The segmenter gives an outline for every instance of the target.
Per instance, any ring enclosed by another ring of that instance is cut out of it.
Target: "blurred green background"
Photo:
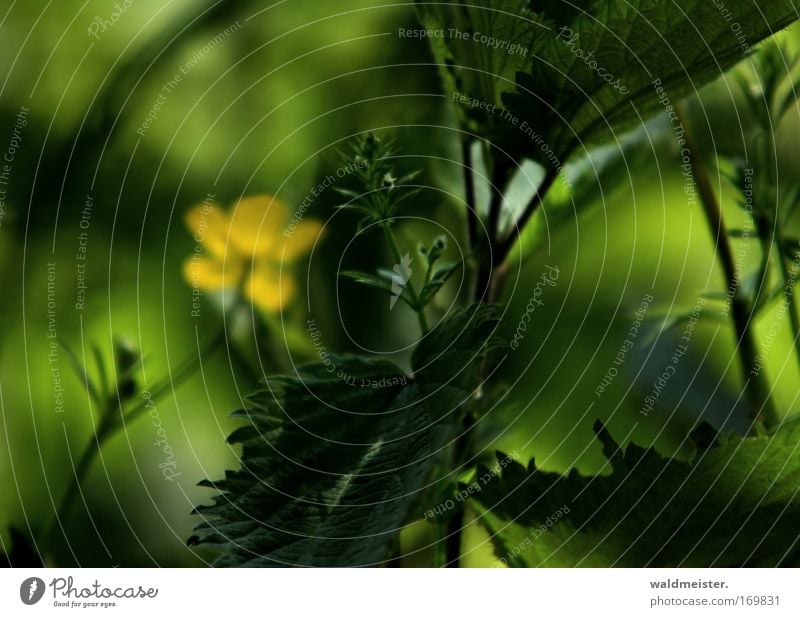
[[[413,5],[400,3],[382,7],[368,0],[344,0],[333,6],[309,0],[267,3],[134,0],[107,30],[88,31],[118,10],[109,2],[53,3],[36,0],[0,5],[0,152],[8,144],[20,110],[29,108],[20,146],[13,157],[0,233],[0,277],[3,323],[0,353],[0,409],[3,423],[0,453],[0,532],[7,543],[9,525],[33,535],[49,520],[72,476],[74,461],[93,433],[93,417],[85,390],[61,350],[59,364],[65,411],[56,414],[49,349],[48,291],[54,291],[56,340],[82,357],[96,344],[111,366],[113,341],[124,337],[144,354],[136,384],[145,390],[164,378],[223,326],[222,311],[206,297],[199,319],[191,316],[193,298],[180,270],[195,243],[182,222],[185,211],[211,194],[225,207],[243,195],[272,193],[296,208],[318,182],[340,165],[338,154],[351,136],[370,129],[398,140],[400,169],[423,169],[420,183],[429,186],[406,211],[399,232],[408,249],[449,229],[453,257],[463,233],[458,145],[449,107],[424,41],[398,38],[397,29],[415,26]],[[482,449],[515,451],[550,470],[596,471],[602,460],[591,426],[600,417],[619,440],[655,444],[665,452],[680,451],[688,431],[701,416],[719,426],[742,431],[748,412],[738,400],[740,379],[730,322],[704,318],[674,386],[644,420],[638,411],[681,334],[660,329],[664,322],[691,309],[700,293],[725,290],[703,214],[687,205],[676,151],[666,121],[657,118],[567,169],[571,175],[587,174],[593,185],[576,203],[562,186],[525,236],[523,255],[507,280],[505,334],[509,339],[547,265],[560,268],[558,285],[548,288],[520,347],[503,362],[500,375],[509,390],[481,424]],[[245,317],[225,323],[234,340],[229,350],[204,357],[203,370],[158,401],[157,412],[175,455],[178,477],[165,481],[159,466],[163,461],[151,416],[139,418],[105,444],[65,525],[66,536],[47,555],[58,565],[202,566],[211,554],[185,545],[194,523],[192,507],[212,494],[195,483],[236,466],[236,453],[223,441],[236,424],[227,417],[262,378],[252,355],[253,324]],[[392,267],[380,237],[354,238],[355,220],[334,210],[336,195],[326,190],[305,213],[328,225],[323,244],[297,270],[304,292],[282,319],[302,337],[309,312],[317,318],[328,350],[343,352],[366,348],[407,363],[405,348],[416,339],[414,314],[388,311],[383,296],[336,279],[338,267]],[[721,79],[690,101],[690,115],[704,145],[732,157],[746,147],[750,119],[729,84]],[[791,414],[797,405],[797,369],[786,330],[771,348],[767,369],[780,411]],[[594,393],[624,341],[644,295],[654,295],[645,326],[611,386],[598,398]],[[797,168],[798,119],[794,114],[779,130],[781,170],[791,176]],[[407,564],[423,563],[428,531],[417,525],[406,533]],[[77,250],[86,231],[86,308],[76,311]],[[466,565],[490,565],[490,550],[473,528]],[[284,345],[277,317],[257,339],[268,355]],[[722,200],[735,228],[733,193],[721,185]],[[90,218],[80,227],[88,194],[93,202]],[[156,116],[143,135],[137,131],[157,105]],[[48,290],[48,263],[55,263],[54,289]],[[165,86],[178,73],[182,78],[162,100]]]

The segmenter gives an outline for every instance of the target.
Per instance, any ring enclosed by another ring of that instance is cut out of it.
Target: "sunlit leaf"
[[[492,535],[498,559],[510,566],[730,567],[752,565],[778,565],[796,560],[800,531],[800,493],[796,488],[800,469],[800,419],[792,419],[770,434],[750,437],[718,437],[708,425],[702,425],[692,435],[697,450],[690,461],[665,458],[652,448],[644,449],[632,444],[623,450],[600,423],[594,428],[603,447],[609,475],[583,476],[574,471],[567,475],[540,471],[531,460],[528,469],[514,462],[475,497],[481,520]]]

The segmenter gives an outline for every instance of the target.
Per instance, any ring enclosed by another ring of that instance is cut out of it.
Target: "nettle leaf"
[[[462,30],[477,30],[480,15],[504,14],[496,20],[499,29],[483,31],[493,37],[521,44],[531,52],[522,58],[508,53],[506,48],[490,50],[479,42],[446,37],[431,39],[436,59],[444,68],[446,85],[454,92],[502,106],[469,115],[498,146],[518,157],[529,156],[547,164],[555,158],[563,162],[579,143],[597,139],[666,106],[654,84],[657,79],[673,103],[721,74],[744,57],[748,49],[798,18],[795,0],[740,0],[728,13],[707,0],[626,0],[593,0],[580,7],[566,0],[537,0],[491,3],[468,0],[462,4],[420,9],[422,23],[429,27],[447,28],[453,22]],[[482,85],[488,79],[492,88]]]
[[[461,103],[457,106],[463,121],[474,119],[476,130],[492,125],[498,119],[484,109],[473,107],[472,100],[501,106],[501,94],[513,86],[515,75],[530,66],[530,52],[536,30],[531,22],[532,15],[527,10],[528,0],[470,0],[456,4],[434,3],[417,0],[418,15],[423,27],[444,34],[429,39],[435,57],[440,66],[447,89],[451,94],[462,93],[470,97],[471,101]],[[482,37],[487,37],[485,43],[481,43]]]
[[[573,472],[567,476],[537,470],[532,460],[528,469],[514,462],[476,496],[481,521],[491,533],[498,558],[509,566],[664,567],[718,567],[784,565],[796,560],[800,531],[800,492],[797,487],[800,474],[800,417],[787,421],[770,435],[721,438],[706,424],[691,436],[698,450],[690,461],[665,458],[651,448],[644,449],[632,444],[623,450],[600,423],[594,427],[612,471],[609,475],[586,477]]]
[[[477,306],[452,313],[425,337],[412,356],[413,376],[408,376],[392,363],[355,357],[328,356],[325,362],[304,367],[295,375],[269,378],[269,388],[248,398],[248,408],[233,415],[249,422],[230,436],[229,443],[242,445],[241,470],[227,472],[224,480],[202,483],[221,492],[211,505],[195,509],[204,519],[189,542],[212,545],[222,550],[216,566],[369,566],[385,561],[388,548],[414,512],[414,502],[429,483],[431,471],[462,418],[459,408],[472,394],[477,366],[491,342],[497,323],[493,307]]]

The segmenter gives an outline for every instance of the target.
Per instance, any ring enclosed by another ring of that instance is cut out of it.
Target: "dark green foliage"
[[[384,141],[372,133],[368,133],[355,141],[352,146],[352,152],[348,154],[341,153],[341,157],[353,172],[357,185],[357,189],[339,188],[335,190],[349,200],[339,207],[343,209],[355,211],[362,216],[359,226],[360,230],[369,225],[390,221],[395,215],[401,203],[416,195],[420,191],[407,185],[416,177],[418,172],[407,174],[399,178],[395,177],[394,164],[393,160],[396,155],[392,141]]]
[[[444,72],[448,89],[506,108],[511,113],[505,116],[497,110],[468,114],[476,129],[504,150],[518,157],[532,157],[550,166],[563,162],[575,147],[637,122],[651,113],[664,109],[665,102],[653,86],[658,79],[673,104],[718,76],[743,58],[751,47],[798,18],[794,0],[742,1],[731,7],[731,20],[711,2],[644,0],[594,0],[576,10],[577,3],[509,1],[489,4],[475,0],[468,0],[466,10],[457,5],[431,8],[419,3],[421,19],[428,27],[446,28],[454,22],[464,29],[477,29],[478,20],[491,19],[497,28],[488,31],[496,38],[509,40],[531,51],[524,57],[501,50],[489,51],[477,42],[445,38],[433,40],[433,51]],[[747,28],[738,37],[731,27],[733,21]]]
[[[0,554],[0,568],[39,568],[44,567],[42,557],[27,536],[14,527],[10,527],[10,546],[5,548],[7,552]]]
[[[392,249],[395,263],[392,269],[378,269],[377,275],[358,271],[342,271],[340,276],[382,291],[392,298],[390,308],[399,298],[417,313],[421,313],[462,263],[436,266],[447,245],[444,237],[438,237],[430,247],[420,245],[420,253],[426,258],[427,266],[422,288],[418,294],[411,279],[413,272],[411,266],[413,261],[409,253],[401,254],[390,228],[401,203],[417,194],[419,190],[405,186],[418,172],[411,173],[398,180],[389,159],[395,154],[390,141],[386,143],[371,133],[357,140],[353,146],[354,157],[346,160],[346,164],[354,166],[360,190],[340,189],[340,193],[350,198],[349,202],[340,208],[357,211],[363,216],[358,226],[363,231],[371,226],[382,229]]]
[[[431,274],[429,278],[425,283],[420,293],[419,301],[422,306],[426,306],[456,271],[460,268],[462,264],[457,263],[442,266],[437,268],[431,268]]]
[[[743,70],[739,70],[733,73],[734,78],[739,82],[743,96],[762,131],[772,131],[795,102],[800,82],[797,78],[796,71],[800,55],[793,53],[785,46],[771,40],[762,46],[752,58],[751,64],[753,71],[752,77]]]
[[[270,378],[269,388],[250,397],[248,408],[235,414],[249,423],[229,436],[230,443],[242,445],[242,470],[227,473],[224,480],[203,484],[221,491],[213,505],[196,508],[206,521],[198,526],[193,542],[211,544],[223,550],[216,563],[222,566],[362,566],[379,564],[386,559],[389,546],[409,518],[415,501],[429,482],[431,470],[462,419],[461,406],[471,395],[476,371],[497,324],[492,307],[478,306],[456,312],[438,324],[420,345],[412,357],[413,376],[408,376],[391,363],[350,357],[328,357],[324,363],[303,367],[296,375]]]
[[[502,126],[497,115],[472,107],[472,100],[502,106],[501,94],[513,89],[516,73],[528,69],[537,28],[532,14],[527,8],[528,0],[470,0],[459,4],[417,3],[420,22],[427,28],[444,32],[446,36],[438,36],[430,39],[435,58],[440,65],[449,95],[464,94],[471,99],[456,105],[461,120],[471,128],[490,138],[495,129]],[[509,47],[504,48],[482,45],[471,40],[475,34],[489,36],[497,40],[509,42]],[[456,30],[467,36],[450,36],[450,29]],[[516,46],[513,53],[508,53],[512,44]]]
[[[493,536],[496,552],[509,566],[732,567],[750,565],[779,565],[789,560],[800,537],[800,495],[796,486],[800,471],[800,420],[794,419],[779,427],[773,434],[747,438],[716,436],[707,425],[692,434],[697,453],[688,461],[665,458],[651,448],[644,449],[632,444],[623,450],[599,422],[595,428],[610,469],[611,474],[585,478],[574,471],[567,476],[540,471],[531,460],[527,469],[514,462],[476,496],[482,522]]]
[[[462,264],[439,263],[447,246],[442,238],[418,248],[427,268],[414,287],[409,251],[401,250],[391,229],[401,203],[417,194],[413,174],[397,177],[392,143],[366,133],[345,157],[354,185],[338,190],[348,201],[339,207],[359,213],[359,231],[376,227],[386,236],[395,266],[372,274],[348,271],[341,275],[382,291],[408,304],[417,314],[423,336],[411,356],[412,375],[389,363],[365,358],[329,356],[288,376],[276,376],[235,415],[248,422],[228,439],[242,446],[241,469],[204,485],[219,490],[212,505],[196,508],[203,519],[191,541],[219,548],[218,566],[363,566],[383,564],[392,557],[400,530],[431,504],[431,496],[452,495],[457,485],[439,486],[439,479],[474,459],[467,434],[477,408],[475,398],[497,322],[494,308],[482,304],[454,312],[429,332],[425,308]],[[512,164],[529,157],[559,173],[572,152],[662,111],[680,123],[675,104],[747,56],[754,45],[797,18],[794,0],[743,1],[730,8],[696,0],[592,0],[582,6],[560,0],[468,0],[458,4],[417,3],[421,23],[438,34],[428,37],[465,136],[465,163],[475,135],[488,143],[483,159],[500,196],[506,191]],[[690,460],[670,459],[632,444],[623,450],[601,424],[594,427],[609,464],[605,475],[557,474],[523,466],[498,453],[502,470],[497,474],[478,464],[479,491],[467,491],[503,562],[511,566],[711,566],[787,565],[796,562],[800,523],[798,491],[800,420],[794,420],[756,437],[722,437],[705,424],[690,435],[696,451]],[[749,107],[768,133],[795,100],[780,71],[785,54],[770,47],[754,62],[763,90],[745,92]],[[592,154],[570,175],[578,183],[560,203],[563,219],[569,207],[589,199],[602,180],[626,178],[630,172],[623,143],[617,156]],[[773,241],[760,232],[772,228],[768,207],[781,195],[773,175],[766,173],[756,196],[756,229],[766,249]],[[749,161],[735,161],[730,178],[744,194]],[[458,563],[460,528],[446,539],[446,562]],[[798,251],[796,238],[780,236],[774,242],[788,260]],[[436,521],[460,526],[463,512],[457,508]],[[735,298],[740,304],[753,287],[745,279]],[[489,204],[490,222],[497,233],[500,209]],[[518,221],[524,226],[537,205],[534,199]],[[798,190],[781,197],[794,208]],[[480,253],[472,245],[466,253],[480,261]],[[468,176],[465,193],[475,192]]]

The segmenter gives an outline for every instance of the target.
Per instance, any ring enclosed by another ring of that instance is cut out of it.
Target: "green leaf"
[[[446,35],[429,38],[449,94],[464,94],[479,101],[501,106],[501,95],[512,88],[516,73],[530,67],[530,49],[534,39],[535,27],[530,21],[531,16],[527,9],[528,0],[469,0],[458,4],[433,3],[417,0],[419,20],[426,28],[441,32]],[[471,101],[459,103],[456,107],[463,122],[474,121],[476,127],[494,123],[498,119],[482,110],[473,108]],[[479,42],[482,35],[490,36],[502,43],[508,41],[509,47],[482,44],[473,40],[477,34]],[[450,35],[451,31],[460,35]]]
[[[390,295],[395,295],[392,289],[392,279],[382,275],[378,276],[358,271],[343,271],[338,274],[342,277],[350,279],[360,284],[375,288],[385,292]]]
[[[644,449],[632,444],[623,450],[600,423],[594,427],[612,473],[587,478],[574,471],[567,476],[538,470],[532,460],[527,469],[514,462],[476,496],[481,520],[492,536],[498,557],[510,566],[729,567],[751,565],[776,565],[791,561],[800,537],[800,495],[797,488],[800,475],[800,417],[787,421],[772,434],[753,437],[719,437],[705,424],[691,435],[698,450],[689,461],[661,457],[653,448]]]
[[[89,377],[84,366],[70,347],[62,343],[61,346],[64,350],[69,364],[79,379],[97,408],[102,409],[105,403],[95,384]],[[102,374],[103,367],[101,366],[99,370]]]
[[[429,382],[438,388],[440,384],[462,391],[472,392],[477,385],[473,369],[480,361],[486,351],[494,349],[502,344],[494,335],[499,323],[496,316],[497,308],[492,305],[477,304],[469,308],[456,310],[451,317],[439,322],[434,330],[423,338],[412,353],[412,365],[417,376],[424,376],[420,383],[426,384]]]
[[[730,9],[733,17],[729,19],[711,1],[695,0],[668,2],[661,0],[591,0],[576,10],[563,0],[491,2],[468,0],[461,4],[419,8],[421,21],[429,28],[447,29],[453,25],[461,31],[477,32],[522,45],[531,52],[521,58],[501,49],[493,50],[470,38],[463,40],[447,36],[432,39],[434,55],[445,72],[445,83],[452,94],[465,95],[469,100],[460,104],[461,112],[485,136],[514,157],[532,157],[547,165],[562,163],[577,146],[634,123],[700,88],[745,57],[745,51],[798,18],[794,0],[742,0]],[[486,101],[498,108],[473,109],[473,100]],[[664,99],[653,85],[659,79],[669,100]],[[741,28],[739,37],[732,27],[734,20]]]
[[[426,306],[441,288],[445,285],[452,275],[462,266],[461,262],[438,267],[434,272],[430,279],[423,287],[420,292],[419,302],[422,306]]]
[[[386,559],[388,547],[412,515],[414,503],[431,482],[430,474],[462,419],[461,405],[470,398],[477,367],[497,325],[493,308],[478,306],[454,312],[427,335],[412,356],[413,376],[408,376],[392,363],[355,357],[328,357],[325,363],[304,366],[296,375],[269,378],[269,388],[249,397],[247,409],[234,415],[249,422],[230,436],[229,443],[242,445],[241,470],[228,472],[223,480],[202,484],[220,491],[213,505],[196,508],[204,518],[190,542],[213,545],[222,550],[216,566],[356,566],[377,565]]]
[[[348,202],[339,206],[340,209],[351,210],[364,215],[359,222],[359,232],[368,227],[370,223],[380,222],[392,219],[403,202],[417,195],[420,189],[410,184],[420,172],[414,171],[396,178],[393,163],[397,156],[393,141],[382,140],[370,132],[353,139],[351,154],[339,153],[349,167],[353,170],[351,174],[357,184],[357,189],[342,187],[335,189],[338,193],[348,198]]]

